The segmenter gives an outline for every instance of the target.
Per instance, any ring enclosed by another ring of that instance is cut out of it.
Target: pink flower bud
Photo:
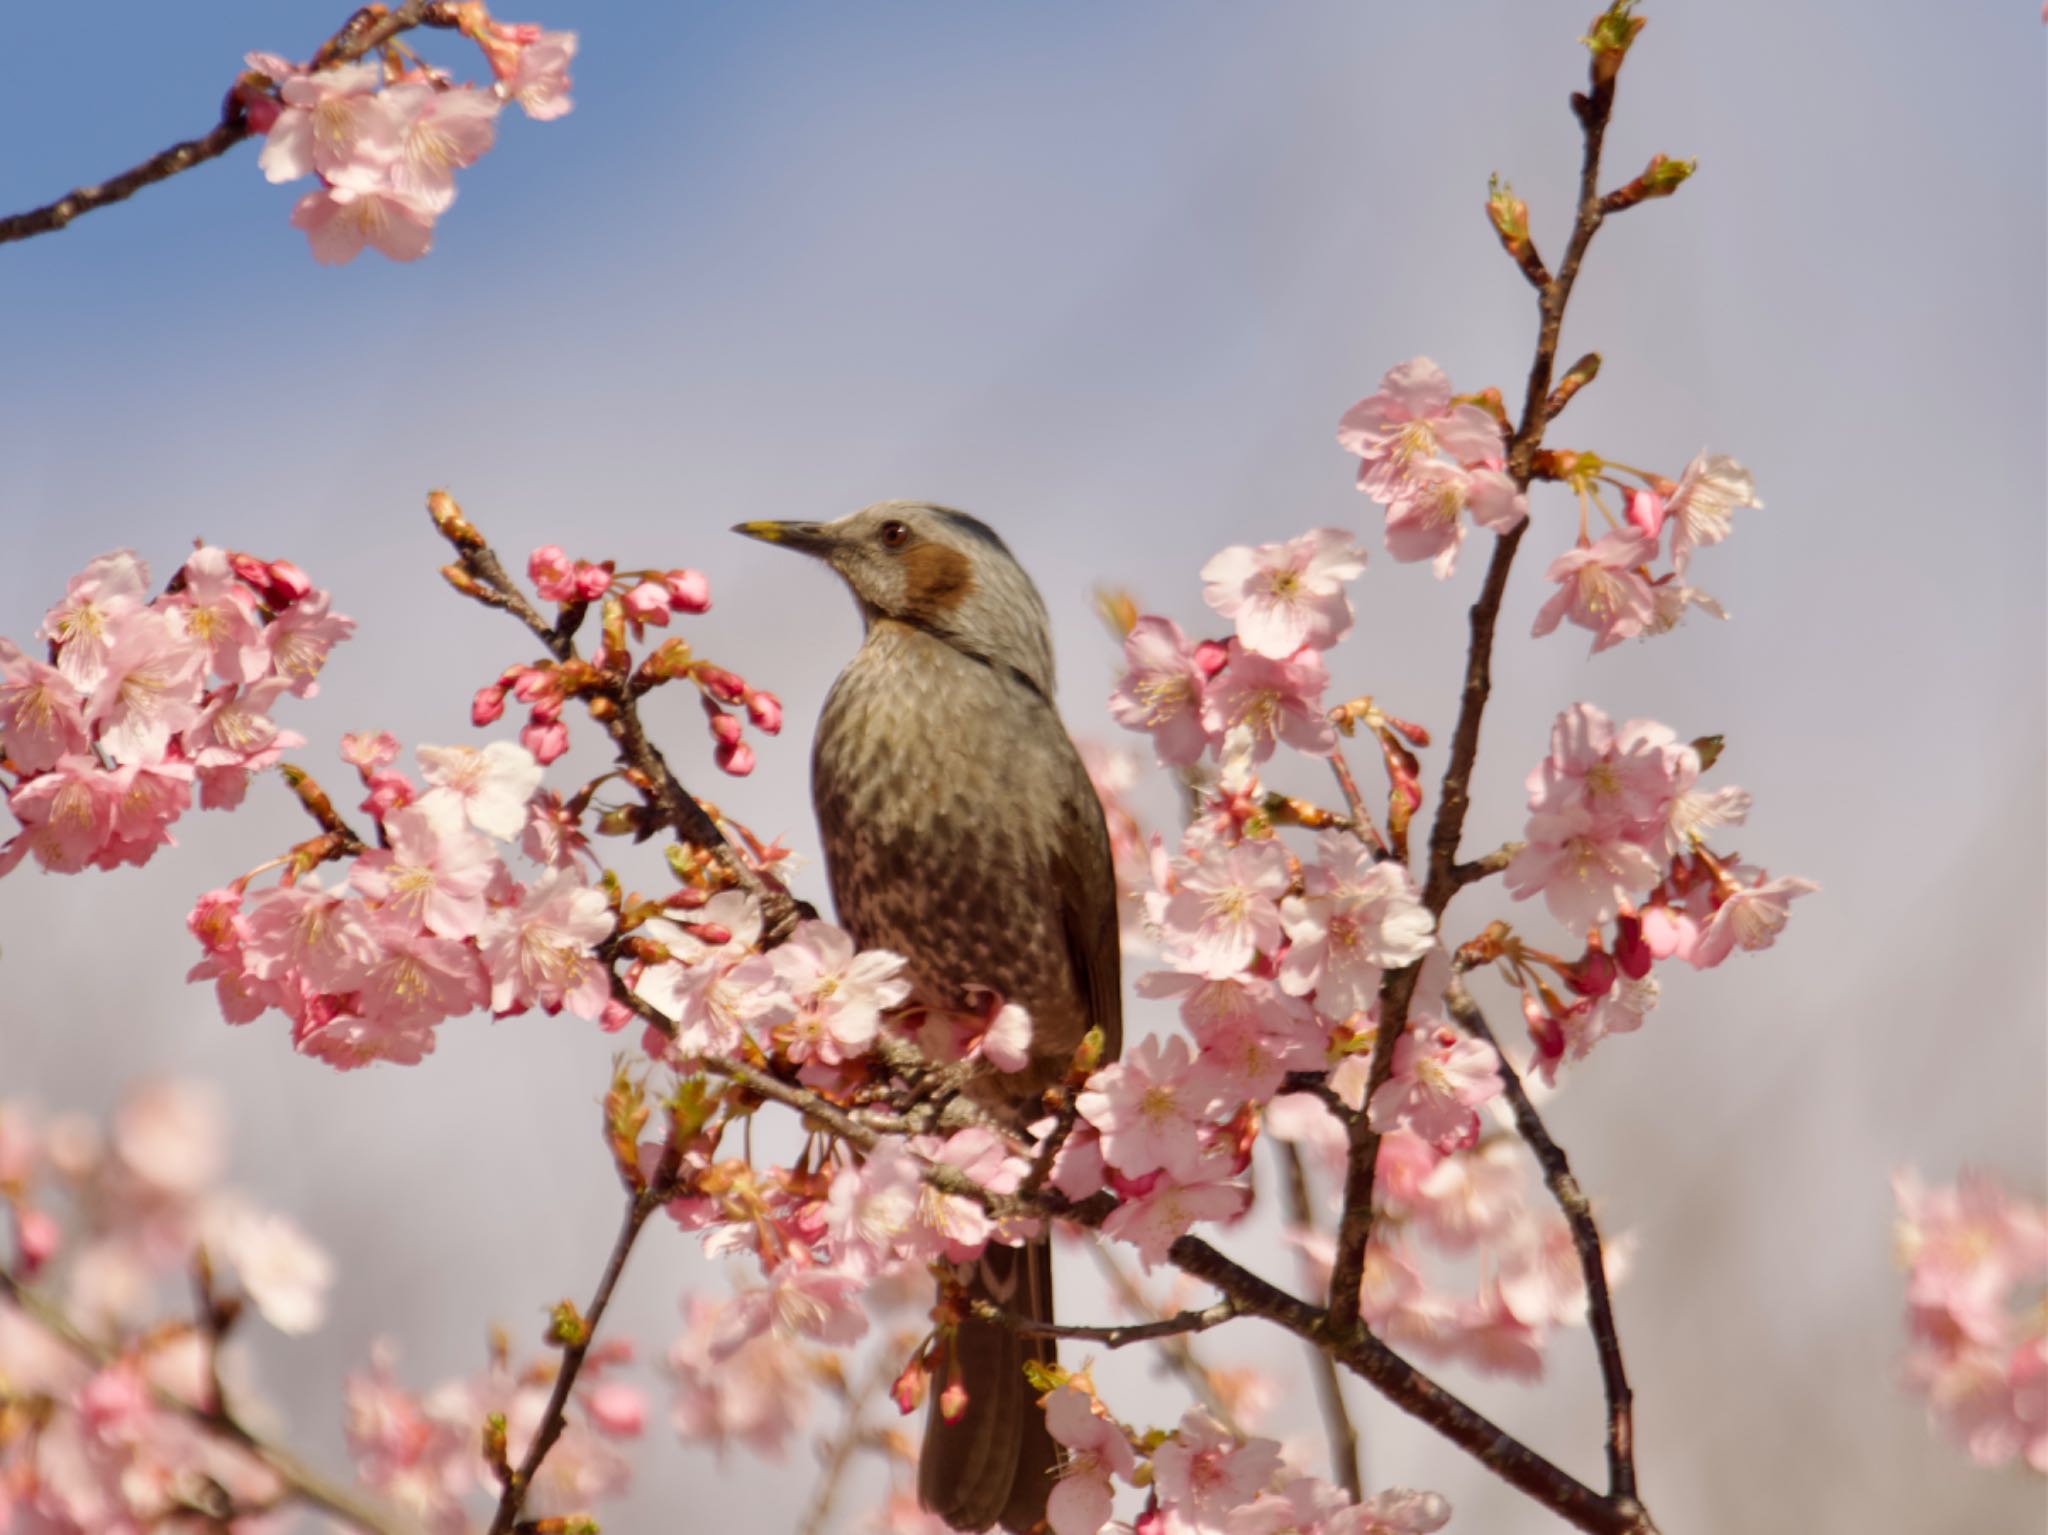
[[[1201,641],[1194,648],[1194,662],[1205,678],[1211,678],[1221,671],[1227,660],[1228,652],[1226,645],[1215,641]]]
[[[605,1382],[589,1393],[584,1405],[593,1426],[608,1436],[628,1438],[637,1436],[644,1430],[646,1413],[644,1397],[638,1388],[623,1382]]]
[[[711,605],[711,598],[708,579],[703,573],[692,569],[678,569],[667,572],[663,578],[674,607],[683,612],[698,614],[708,611]]]
[[[528,574],[542,600],[565,603],[575,595],[573,567],[564,550],[551,545],[535,549],[529,557]]]
[[[617,1033],[637,1016],[632,1009],[614,998],[606,1001],[598,1023],[602,1031],[608,1033]]]
[[[732,776],[743,777],[751,773],[755,765],[755,756],[750,746],[742,741],[729,746],[721,745],[715,753],[715,759],[719,767]]]
[[[1666,504],[1663,497],[1652,489],[1639,489],[1630,494],[1625,519],[1647,537],[1654,539],[1659,536],[1666,517]]]
[[[276,98],[257,91],[249,90],[239,92],[243,101],[245,120],[254,136],[267,136],[282,111],[282,105]]]
[[[1616,971],[1614,959],[1602,949],[1589,947],[1578,963],[1566,972],[1565,978],[1573,990],[1582,996],[1597,997],[1605,995],[1614,986]]]
[[[1525,991],[1521,996],[1526,1025],[1531,1039],[1536,1046],[1539,1056],[1552,1060],[1561,1059],[1567,1042],[1557,1021],[1533,993]]]
[[[545,722],[536,716],[521,732],[520,739],[540,764],[547,765],[563,755],[568,746],[568,728],[557,720]]]
[[[502,685],[492,684],[478,689],[473,699],[471,715],[473,726],[483,727],[496,722],[504,714],[506,701],[506,690]]]
[[[748,691],[745,681],[732,672],[708,663],[702,663],[695,669],[699,684],[722,703],[737,704],[743,701]]]
[[[578,599],[586,602],[595,601],[606,593],[612,584],[613,574],[609,566],[578,561],[574,571],[575,595]]]
[[[381,769],[366,774],[365,780],[371,792],[360,808],[381,821],[394,811],[411,803],[418,796],[415,787],[403,773]]]
[[[268,583],[268,571],[266,562],[248,554],[236,552],[229,555],[230,568],[237,577],[260,592]]]
[[[705,922],[693,925],[692,933],[706,944],[716,948],[731,943],[733,934],[730,929],[721,924]]]
[[[755,725],[767,734],[775,734],[779,732],[782,722],[782,707],[776,695],[765,691],[755,690],[746,696],[746,708]]]
[[[921,1355],[912,1357],[891,1386],[891,1395],[901,1413],[907,1415],[917,1410],[922,1404],[927,1393],[930,1377]]]
[[[99,1372],[79,1392],[78,1405],[82,1418],[95,1429],[109,1428],[138,1419],[149,1411],[149,1396],[138,1369],[124,1364],[117,1364]]]
[[[666,585],[652,581],[642,581],[627,592],[623,600],[624,613],[633,623],[665,626],[669,623],[671,595]]]
[[[1616,962],[1623,974],[1632,979],[1641,979],[1651,970],[1655,958],[1644,938],[1641,919],[1634,915],[1624,913],[1618,919],[1614,955]]]
[[[241,894],[229,886],[212,890],[199,897],[187,919],[188,929],[209,953],[219,954],[231,952],[240,946],[241,940],[237,925],[242,899]]]
[[[713,737],[721,746],[730,747],[739,744],[743,731],[743,726],[737,717],[720,712],[712,712],[710,716],[710,727]]]
[[[279,560],[268,563],[265,593],[270,605],[275,608],[287,607],[308,595],[313,589],[310,578],[290,560]]]
[[[948,1385],[941,1393],[939,1401],[941,1415],[948,1424],[958,1423],[967,1409],[969,1398],[963,1383],[956,1380]]]
[[[18,1207],[14,1213],[20,1266],[27,1277],[33,1277],[61,1246],[61,1229],[57,1221],[45,1211],[31,1207]]]

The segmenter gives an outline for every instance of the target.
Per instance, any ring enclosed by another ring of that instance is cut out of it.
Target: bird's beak
[[[759,540],[822,558],[830,557],[836,541],[831,529],[825,524],[797,521],[751,521],[735,525],[731,531]]]

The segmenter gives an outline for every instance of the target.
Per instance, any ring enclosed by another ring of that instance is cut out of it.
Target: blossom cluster
[[[1910,1388],[1926,1398],[1930,1418],[1983,1466],[2003,1465],[2019,1457],[2036,1471],[2048,1473],[2048,1260],[2048,1209],[2013,1195],[1988,1174],[1966,1172],[1955,1186],[1930,1187],[1915,1172],[1903,1171],[1894,1178],[1897,1253],[1906,1278],[1908,1350],[1903,1377]]]
[[[411,261],[429,251],[435,222],[455,201],[455,171],[472,165],[494,144],[497,114],[506,102],[515,102],[536,121],[557,119],[571,110],[568,67],[577,47],[576,34],[496,21],[475,0],[457,7],[462,31],[480,46],[494,79],[489,87],[460,84],[410,53],[351,62],[298,64],[274,54],[252,52],[236,89],[251,129],[266,138],[258,164],[269,182],[286,184],[313,175],[320,183],[295,204],[290,222],[306,232],[313,255],[320,264],[346,264],[367,246],[394,260]]]
[[[541,769],[526,749],[514,743],[418,748],[422,783],[397,768],[398,742],[385,733],[345,737],[343,751],[369,790],[361,808],[375,821],[380,846],[359,851],[332,886],[287,856],[278,882],[255,889],[255,873],[199,897],[187,925],[206,953],[187,978],[212,981],[227,1021],[246,1024],[274,1007],[291,1018],[295,1050],[344,1069],[382,1060],[413,1064],[433,1051],[437,1025],[485,1006],[501,1017],[535,1008],[603,1020],[611,1003],[609,974],[596,949],[615,927],[609,898],[593,884],[588,843],[558,800],[540,791]],[[515,841],[540,872],[527,884],[515,879],[498,845]]]
[[[1787,922],[1790,902],[1819,888],[1800,877],[1771,878],[1732,855],[1717,855],[1707,844],[1713,832],[1744,822],[1752,801],[1739,786],[1702,789],[1702,743],[1683,743],[1669,727],[1648,720],[1616,724],[1594,705],[1581,702],[1560,713],[1552,728],[1551,751],[1527,776],[1530,813],[1524,841],[1504,873],[1517,900],[1542,895],[1553,917],[1587,939],[1584,953],[1567,964],[1516,944],[1482,943],[1481,956],[1503,958],[1520,989],[1540,1068],[1551,1077],[1562,1059],[1580,1059],[1606,1035],[1636,1030],[1660,998],[1653,965],[1674,958],[1708,970],[1734,952],[1770,948]],[[1564,983],[1569,1001],[1536,977],[1530,959],[1540,957]]]
[[[702,614],[711,608],[710,585],[703,572],[686,568],[620,573],[613,562],[574,561],[557,545],[537,547],[528,558],[528,574],[540,599],[557,607],[557,621],[573,628],[590,604],[601,605],[604,637],[600,663],[622,668],[631,662],[627,639],[642,640],[650,627],[666,628],[675,614]],[[746,776],[755,764],[754,751],[743,735],[747,722],[770,736],[779,732],[782,720],[780,699],[725,668],[695,657],[688,643],[679,637],[667,640],[644,658],[633,675],[635,688],[685,680],[696,686],[711,736],[717,765],[732,776]],[[508,696],[529,707],[529,717],[520,738],[544,766],[564,754],[570,742],[563,707],[597,678],[589,663],[543,663],[508,667],[497,680],[478,691],[472,704],[472,722],[482,728],[503,716]]]
[[[245,1308],[286,1334],[306,1334],[323,1322],[333,1269],[327,1256],[290,1221],[222,1184],[227,1148],[218,1095],[191,1083],[157,1082],[130,1090],[105,1131],[82,1115],[46,1116],[24,1101],[0,1102],[0,1199],[12,1220],[12,1252],[0,1248],[0,1269],[56,1306],[77,1333],[65,1334],[0,1290],[0,1527],[97,1532],[151,1528],[224,1495],[237,1507],[268,1508],[282,1489],[258,1457],[207,1428],[204,1419],[224,1381],[238,1404],[252,1400],[239,1355],[221,1350],[222,1338]],[[190,1296],[196,1272],[205,1295],[204,1315],[165,1313],[165,1295]]]
[[[0,637],[0,761],[8,804],[21,829],[0,847],[0,875],[31,855],[46,870],[65,873],[145,862],[172,839],[171,828],[197,795],[203,808],[232,808],[241,802],[251,774],[272,765],[302,738],[276,724],[272,712],[284,696],[312,697],[328,652],[354,628],[295,565],[201,546],[161,593],[151,596],[148,567],[129,550],[96,558],[71,579],[65,598],[47,612],[36,636],[48,642],[49,660],[39,660]]]

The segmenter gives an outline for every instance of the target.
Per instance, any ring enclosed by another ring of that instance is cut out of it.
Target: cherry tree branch
[[[731,883],[759,901],[768,942],[779,942],[802,918],[816,914],[739,854],[700,801],[690,793],[649,738],[638,713],[639,692],[628,675],[587,665],[588,679],[578,692],[590,716],[611,738],[620,760],[639,775],[638,782],[660,820],[683,841],[708,852]],[[561,624],[550,625],[507,574],[503,563],[450,496],[438,491],[428,497],[430,515],[459,558],[442,573],[461,594],[516,617],[545,647],[558,664],[582,662],[572,635],[583,613],[579,605],[565,611]]]
[[[1233,1299],[1226,1298],[1201,1309],[1187,1309],[1148,1323],[1093,1325],[1046,1322],[1014,1313],[985,1300],[976,1301],[972,1308],[975,1314],[1025,1336],[1038,1336],[1099,1342],[1112,1350],[1144,1342],[1175,1338],[1210,1329],[1242,1315]]]
[[[1606,1445],[1610,1498],[1633,1501],[1636,1496],[1636,1475],[1633,1456],[1632,1399],[1614,1319],[1603,1248],[1588,1200],[1571,1171],[1566,1155],[1551,1136],[1482,1014],[1461,981],[1454,978],[1446,992],[1447,1007],[1461,1027],[1493,1048],[1518,1131],[1543,1170],[1545,1181],[1569,1225],[1589,1297],[1590,1324],[1600,1363],[1607,1413]]]
[[[487,1535],[508,1535],[513,1530],[537,1472],[565,1428],[568,1400],[631,1252],[648,1218],[672,1197],[682,1148],[671,1142],[648,1186],[633,1192],[591,1302],[578,1316],[572,1337],[564,1340],[563,1356],[548,1400],[521,1463],[507,1476]]]
[[[1539,328],[1520,420],[1508,447],[1507,467],[1519,490],[1526,492],[1550,412],[1552,383],[1564,314],[1588,247],[1605,216],[1598,187],[1601,152],[1613,104],[1615,82],[1628,40],[1613,46],[1596,38],[1603,24],[1618,18],[1624,29],[1639,26],[1619,4],[1596,22],[1588,91],[1571,98],[1584,140],[1575,224],[1558,270],[1538,288]],[[1458,714],[1430,838],[1424,902],[1438,920],[1462,885],[1457,860],[1485,709],[1490,696],[1492,654],[1499,613],[1516,553],[1529,524],[1526,520],[1496,541],[1479,597],[1470,611],[1470,640]],[[1363,1111],[1351,1121],[1349,1164],[1330,1293],[1331,1323],[1341,1332],[1355,1329],[1366,1246],[1374,1219],[1374,1184],[1381,1137]],[[1382,986],[1379,1022],[1364,1101],[1367,1105],[1392,1074],[1394,1048],[1407,1023],[1418,967],[1390,973]]]
[[[202,136],[175,144],[133,167],[99,183],[78,187],[50,204],[0,218],[0,244],[17,241],[63,229],[82,214],[124,201],[146,186],[154,185],[219,157],[252,135],[239,91],[230,91],[223,103],[219,123]],[[315,71],[361,59],[403,32],[421,26],[452,28],[459,26],[456,6],[449,0],[410,0],[393,12],[378,4],[361,7],[317,52],[312,63]]]
[[[349,1488],[322,1475],[288,1449],[264,1439],[231,1414],[220,1401],[197,1405],[151,1383],[147,1388],[154,1407],[182,1418],[245,1451],[279,1479],[290,1500],[311,1505],[358,1529],[377,1535],[417,1535],[416,1528],[395,1514],[373,1504]],[[73,1354],[101,1370],[121,1362],[121,1352],[100,1343],[75,1324],[57,1305],[28,1288],[4,1268],[0,1268],[0,1298],[20,1310],[31,1322]]]

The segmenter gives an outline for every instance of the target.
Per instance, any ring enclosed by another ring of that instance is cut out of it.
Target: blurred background
[[[1519,399],[1535,305],[1482,217],[1487,173],[1511,177],[1554,260],[1568,219],[1589,0],[1396,6],[1034,3],[630,7],[555,0],[534,19],[581,32],[573,115],[547,126],[510,115],[420,264],[317,268],[250,148],[0,257],[0,631],[23,641],[86,558],[130,545],[168,575],[195,537],[301,563],[362,626],[288,724],[342,799],[341,731],[385,727],[410,744],[469,740],[468,694],[528,650],[510,624],[446,593],[422,495],[445,485],[508,556],[553,541],[580,556],[708,571],[718,605],[684,632],[786,702],[790,724],[746,782],[716,781],[694,709],[655,710],[680,770],[760,831],[810,849],[809,725],[858,628],[828,576],[724,531],[742,517],[831,517],[883,496],[941,499],[992,521],[1039,579],[1054,617],[1071,729],[1106,742],[1115,652],[1090,610],[1102,582],[1192,626],[1206,621],[1196,571],[1215,548],[1349,525],[1375,550],[1330,697],[1366,692],[1447,737],[1484,536],[1449,583],[1387,559],[1333,427],[1391,363],[1427,352],[1466,390],[1494,382]],[[1743,853],[1821,883],[1776,949],[1676,983],[1643,1033],[1607,1044],[1554,1104],[1551,1122],[1609,1225],[1637,1244],[1618,1314],[1638,1401],[1642,1485],[1665,1530],[2037,1528],[2039,1481],[1971,1469],[1896,1386],[1902,1294],[1890,1254],[1891,1170],[1987,1166],[2038,1198],[2044,1170],[2044,258],[2042,25],[2028,5],[1735,4],[1649,7],[1609,141],[1612,184],[1661,151],[1701,162],[1679,196],[1612,221],[1596,243],[1565,331],[1562,361],[1597,348],[1607,365],[1552,438],[1674,475],[1704,446],[1749,463],[1765,503],[1693,569],[1734,616],[1588,660],[1579,630],[1529,644],[1543,560],[1572,539],[1570,498],[1544,493],[1508,601],[1467,846],[1487,848],[1520,830],[1521,782],[1560,706],[1578,698],[1729,740],[1721,772],[1756,795]],[[133,1080],[167,1071],[221,1082],[234,1108],[236,1177],[344,1257],[330,1324],[310,1341],[261,1340],[262,1374],[302,1445],[339,1467],[339,1379],[387,1335],[417,1385],[476,1367],[489,1320],[533,1341],[554,1298],[588,1293],[617,1214],[595,1109],[615,1042],[568,1018],[451,1022],[429,1063],[342,1076],[291,1054],[282,1018],[231,1031],[186,971],[188,902],[306,834],[289,796],[260,782],[243,814],[193,817],[146,871],[0,883],[0,1095],[101,1111]],[[345,7],[239,0],[176,8],[113,0],[13,13],[0,209],[28,208],[206,128],[246,48],[307,55]],[[655,1433],[615,1530],[790,1529],[809,1483]],[[1358,1386],[1369,1482],[1440,1489],[1466,1532],[1560,1527]],[[1598,1385],[1589,1342],[1564,1335],[1540,1390],[1451,1373],[1452,1386],[1583,1478],[1600,1472]],[[618,1317],[657,1354],[689,1286],[726,1287],[688,1240],[663,1234],[635,1256]],[[1272,1335],[1242,1323],[1203,1342],[1219,1363],[1277,1358]],[[1293,1392],[1270,1420],[1324,1470],[1308,1392]],[[1491,915],[1491,888],[1452,909],[1454,941]],[[473,75],[468,44],[428,34],[427,56]],[[1061,1278],[1077,1320],[1096,1296],[1082,1264]]]

